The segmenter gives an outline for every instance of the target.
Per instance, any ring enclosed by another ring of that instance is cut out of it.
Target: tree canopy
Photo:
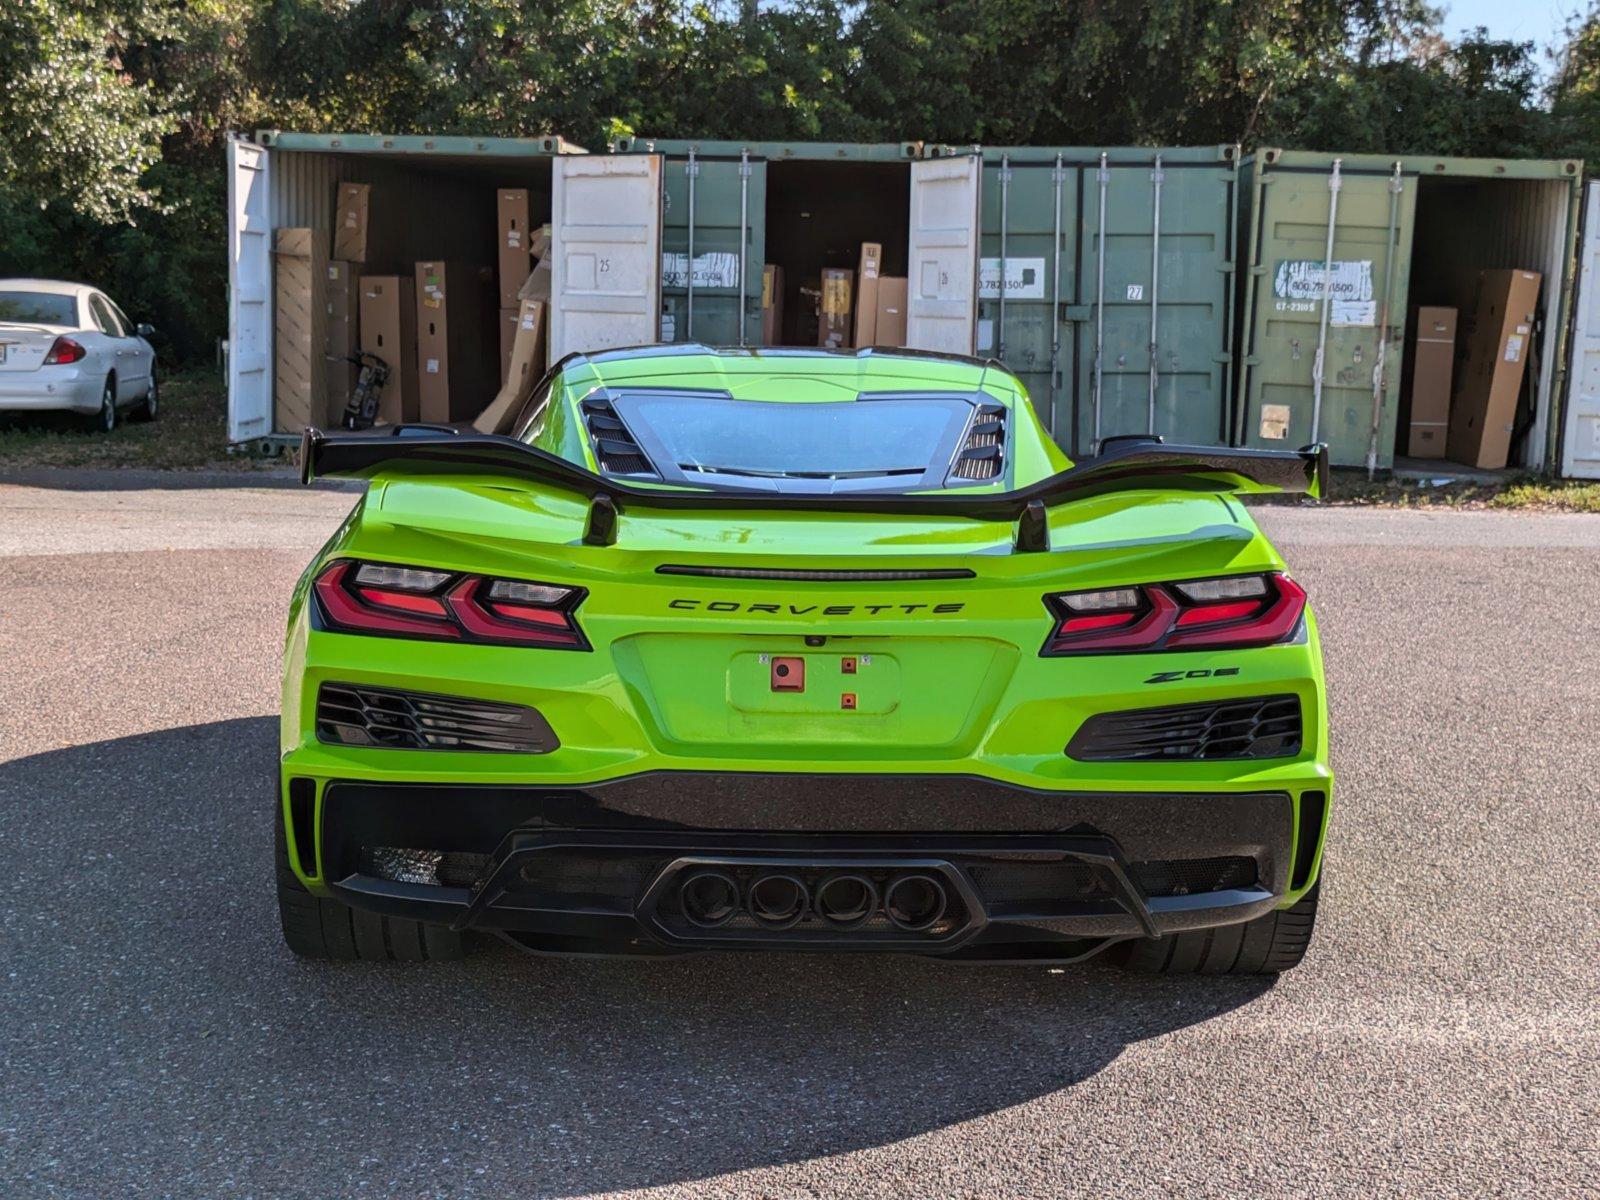
[[[1270,144],[1320,149],[1500,156],[1600,156],[1600,8],[1574,18],[1558,48],[1493,40],[1483,31],[1450,42],[1439,34],[1439,14],[1420,0],[805,0],[684,3],[680,0],[14,0],[0,7],[0,273],[39,272],[90,278],[134,302],[169,333],[171,357],[204,358],[223,327],[224,138],[229,129],[517,134],[556,133],[594,149],[625,133],[724,138],[1068,145]]]

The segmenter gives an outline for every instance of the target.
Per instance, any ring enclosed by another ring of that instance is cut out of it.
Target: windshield
[[[22,291],[0,291],[0,322],[6,323],[76,327],[75,300],[73,295]]]
[[[921,477],[936,468],[942,477],[974,408],[963,396],[886,397],[836,402],[763,402],[702,395],[626,394],[615,397],[614,407],[656,470],[701,482],[715,482],[714,476],[725,476],[729,483],[758,479],[837,480]]]

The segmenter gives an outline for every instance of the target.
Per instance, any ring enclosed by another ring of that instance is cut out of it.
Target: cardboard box
[[[529,226],[529,197],[526,189],[498,189],[497,196],[498,263],[499,306],[503,309],[516,309],[518,301],[518,294],[532,270],[531,233]]]
[[[781,345],[783,336],[783,300],[784,274],[781,266],[771,263],[763,265],[761,303],[761,344],[768,346]]]
[[[274,267],[273,394],[275,430],[293,433],[321,422],[326,400],[327,261],[321,238],[310,228],[280,228],[275,231],[273,257]]]
[[[887,347],[901,347],[905,345],[907,333],[907,314],[908,282],[907,278],[883,276],[878,282],[878,295],[875,345]]]
[[[417,375],[415,286],[411,276],[373,275],[363,277],[360,282],[359,333],[361,351],[380,357],[389,366],[389,375],[380,398],[378,417],[379,423],[392,424],[417,421],[419,412]]]
[[[333,259],[360,264],[368,261],[368,239],[370,219],[370,185],[357,183],[340,183],[337,195],[332,254]]]
[[[508,378],[519,317],[519,307],[500,308],[498,325],[501,357],[500,384],[502,387]]]
[[[882,245],[875,243],[862,243],[860,252],[854,333],[854,346],[859,347],[869,347],[877,344],[877,326],[879,287],[882,259]]]
[[[497,360],[490,347],[498,338],[486,301],[487,275],[478,268],[459,263],[427,261],[415,265],[415,283],[419,417],[424,422],[448,423],[472,418],[490,402],[499,388]]]
[[[852,271],[840,268],[826,268],[822,270],[819,301],[818,346],[828,348],[847,348],[851,345]]]
[[[1499,469],[1507,464],[1522,382],[1529,355],[1541,279],[1540,273],[1520,270],[1495,270],[1480,272],[1477,294],[1453,388],[1446,449],[1451,460],[1480,468]]]
[[[522,301],[517,313],[516,330],[507,377],[493,401],[473,419],[472,425],[478,432],[492,434],[510,432],[537,384],[545,372],[547,301],[534,299]]]
[[[1455,308],[1420,306],[1415,320],[1416,336],[1411,356],[1412,368],[1411,405],[1406,454],[1419,458],[1443,458],[1446,452],[1458,312]]]
[[[351,360],[359,353],[359,270],[354,264],[340,261],[329,261],[326,272],[327,318],[325,337],[327,365],[323,419],[329,426],[338,427],[359,374],[359,368]]]

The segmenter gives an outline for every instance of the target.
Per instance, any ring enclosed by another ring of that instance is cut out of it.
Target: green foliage
[[[208,359],[224,325],[224,131],[259,128],[520,135],[558,133],[593,149],[624,135],[1062,145],[1265,143],[1358,151],[1600,156],[1600,18],[1574,20],[1546,108],[1533,46],[1473,36],[1449,44],[1438,35],[1438,13],[1416,0],[741,0],[10,0],[0,8],[0,272],[76,276],[104,285],[169,339],[162,352],[179,361]]]

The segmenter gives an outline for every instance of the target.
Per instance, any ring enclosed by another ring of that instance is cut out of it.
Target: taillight
[[[324,626],[333,631],[437,640],[586,650],[590,647],[576,624],[574,612],[586,593],[583,589],[517,580],[494,579],[472,574],[341,560],[326,566],[312,585]]]
[[[1047,596],[1046,603],[1057,622],[1041,653],[1048,656],[1087,653],[1133,653],[1174,650],[1268,645],[1289,639],[1300,625],[1306,598],[1303,590],[1285,575],[1269,573],[1173,583],[1150,584]]]
[[[81,344],[70,337],[58,336],[49,349],[43,361],[43,365],[66,365],[80,361],[87,357],[87,352]]]

